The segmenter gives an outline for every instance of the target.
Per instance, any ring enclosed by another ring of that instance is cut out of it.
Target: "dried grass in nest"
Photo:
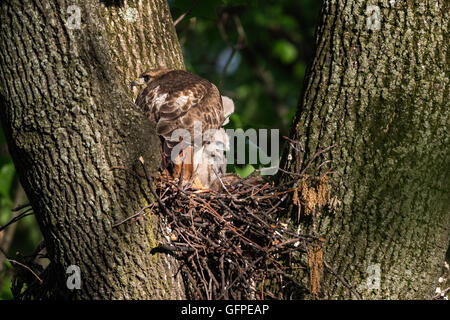
[[[181,187],[177,182],[166,177],[159,177],[155,184],[156,190],[151,187],[161,208],[162,216],[163,233],[167,242],[156,247],[153,252],[161,251],[169,252],[183,262],[183,269],[188,277],[193,299],[248,299],[281,298],[272,294],[266,285],[269,280],[272,285],[280,287],[288,285],[302,287],[292,276],[295,270],[300,265],[291,263],[298,252],[307,254],[312,246],[322,246],[321,239],[314,236],[293,231],[275,218],[275,213],[288,207],[292,202],[295,181],[278,186],[259,177],[254,177],[229,184],[225,180],[221,182],[226,189],[221,192],[205,192]],[[146,175],[151,184],[150,177]]]

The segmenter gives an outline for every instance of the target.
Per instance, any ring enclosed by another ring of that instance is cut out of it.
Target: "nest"
[[[131,221],[146,213],[151,208],[157,206],[163,242],[151,251],[169,253],[179,260],[190,298],[199,299],[286,299],[288,293],[300,293],[300,298],[309,293],[315,299],[321,292],[321,281],[324,267],[360,300],[358,292],[323,259],[323,245],[324,239],[317,236],[314,231],[315,220],[327,208],[333,211],[340,203],[335,199],[329,199],[327,174],[332,173],[329,169],[321,176],[307,175],[306,171],[317,157],[335,146],[330,146],[317,152],[299,173],[292,173],[279,169],[289,177],[282,185],[260,177],[253,177],[242,179],[232,176],[218,178],[222,187],[221,192],[197,190],[164,174],[152,179],[141,156],[140,160],[152,194],[157,201],[142,209],[137,213],[114,225],[115,226]],[[278,216],[297,208],[299,218],[302,207],[304,216],[310,216],[312,223],[312,233],[301,233],[300,229],[294,230]],[[15,287],[16,297],[46,297],[57,288],[56,282],[51,280],[47,290],[37,290],[31,286],[21,295],[24,283],[37,282],[33,281],[17,281]],[[309,275],[309,288],[298,282],[299,269],[305,269]],[[47,267],[44,276],[47,281],[55,272]],[[38,281],[43,282],[32,270],[28,268]],[[124,167],[115,167],[111,169],[120,169],[131,170]]]
[[[276,218],[276,212],[282,212],[292,205],[292,200],[297,189],[294,181],[277,186],[273,183],[260,177],[253,177],[229,183],[221,179],[223,192],[195,190],[185,186],[166,176],[161,176],[153,181],[144,167],[151,190],[160,208],[162,232],[166,241],[154,248],[152,252],[167,252],[176,257],[181,263],[187,286],[193,299],[276,299],[283,298],[280,288],[295,287],[297,292],[305,292],[304,285],[296,281],[293,275],[300,269],[307,269],[309,267],[298,263],[301,254],[315,252],[312,248],[322,248],[322,239],[312,235],[289,229],[287,224]],[[276,288],[277,295],[269,288]]]

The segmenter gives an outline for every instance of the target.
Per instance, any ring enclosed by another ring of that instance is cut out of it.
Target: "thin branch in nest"
[[[161,252],[165,251],[174,252],[180,252],[178,251],[187,252],[193,252],[196,250],[194,249],[186,246],[180,245],[175,246],[166,244],[161,244],[157,246],[158,247],[152,249],[151,253]]]
[[[150,204],[150,205],[144,207],[139,210],[138,212],[133,215],[128,217],[121,221],[117,223],[116,223],[112,226],[113,228],[118,226],[133,219],[138,217],[142,215],[146,209],[153,208],[154,206],[154,204]]]
[[[185,156],[184,154],[183,159],[179,176],[178,187],[178,189],[183,189],[184,172],[185,168],[185,162],[186,154]]]
[[[305,167],[301,172],[300,174],[304,175],[309,168],[315,160],[316,159],[322,154],[330,150],[335,147],[336,147],[336,144],[335,144],[333,145],[332,145],[323,149],[318,150],[309,161]]]
[[[279,172],[280,171],[283,173],[290,175],[292,177],[298,178],[302,178],[303,176],[304,175],[288,171],[281,168],[279,168]]]
[[[294,149],[299,153],[303,151],[301,150],[300,150],[295,146],[300,145],[299,141],[296,141],[286,136],[281,136],[289,142],[290,146]],[[303,135],[305,134],[300,134],[300,136]]]
[[[222,180],[220,176],[217,172],[214,167],[211,167],[213,170],[216,176],[221,184],[221,185],[226,192],[230,197],[234,197],[233,196],[228,190]]]

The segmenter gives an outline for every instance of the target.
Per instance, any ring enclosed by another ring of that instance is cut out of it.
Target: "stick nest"
[[[156,182],[156,191],[152,186],[149,176],[147,176],[153,193],[161,207],[163,232],[166,242],[153,250],[169,252],[182,262],[182,267],[193,299],[248,299],[283,298],[272,293],[270,287],[284,288],[293,286],[300,290],[305,290],[303,285],[297,282],[293,276],[296,270],[306,268],[292,261],[299,260],[299,253],[309,253],[314,248],[321,248],[323,239],[293,230],[276,218],[275,213],[284,211],[291,205],[296,191],[295,181],[277,186],[271,182],[260,177],[253,177],[228,184],[225,179],[221,183],[224,188],[222,192],[192,190],[186,187],[182,188],[177,182],[161,175]]]

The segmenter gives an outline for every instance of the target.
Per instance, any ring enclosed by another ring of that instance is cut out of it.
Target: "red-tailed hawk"
[[[193,180],[200,182],[200,186],[208,188],[212,186],[217,177],[225,173],[226,165],[226,159],[224,153],[229,147],[228,138],[222,126],[228,122],[228,118],[234,110],[234,105],[231,99],[221,96],[216,86],[207,80],[192,73],[181,70],[153,69],[141,74],[138,81],[147,86],[140,91],[135,103],[144,111],[148,118],[156,124],[156,132],[161,139],[164,161],[167,169],[171,172],[174,178],[178,178],[183,170],[183,180]],[[190,141],[184,136],[177,135],[177,129],[185,130],[189,133]],[[194,126],[200,124],[201,128],[200,144],[198,139],[198,132]],[[180,139],[191,147],[180,147]]]

